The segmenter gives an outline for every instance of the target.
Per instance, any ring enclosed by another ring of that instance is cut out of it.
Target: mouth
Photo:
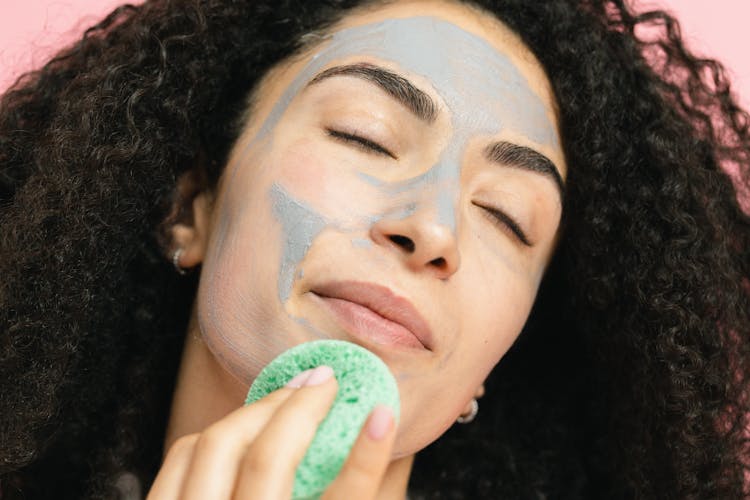
[[[408,299],[395,295],[389,288],[371,283],[349,281],[325,283],[310,290],[326,307],[332,314],[337,323],[352,336],[365,342],[396,347],[432,351],[433,347],[432,334],[426,322]]]

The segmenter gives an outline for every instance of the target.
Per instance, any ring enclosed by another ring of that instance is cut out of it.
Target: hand
[[[282,388],[249,405],[237,409],[201,432],[181,437],[171,446],[146,500],[197,499],[277,499],[290,498],[296,469],[314,436],[317,427],[325,417],[336,396],[338,385],[329,366],[323,366],[301,373]],[[362,500],[375,498],[389,461],[395,435],[395,426],[389,409],[379,406],[369,416],[338,476],[322,496],[324,500],[356,498]]]

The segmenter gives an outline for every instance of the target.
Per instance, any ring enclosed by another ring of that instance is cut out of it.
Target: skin
[[[395,61],[381,53],[336,50],[336,35],[271,70],[258,89],[248,121],[215,192],[203,191],[193,198],[191,221],[174,225],[172,237],[183,267],[202,265],[199,291],[190,324],[165,442],[166,459],[151,493],[153,498],[188,496],[220,498],[249,492],[252,498],[289,496],[294,469],[335,394],[334,378],[309,387],[285,388],[247,407],[241,407],[249,386],[261,368],[288,347],[317,338],[353,339],[311,291],[328,280],[366,280],[385,286],[413,304],[432,330],[432,350],[396,349],[376,343],[368,346],[386,362],[398,381],[402,404],[401,420],[396,427],[382,410],[369,421],[379,433],[363,432],[328,497],[347,497],[353,490],[367,498],[404,498],[414,454],[439,437],[481,392],[483,380],[520,334],[555,246],[562,208],[558,189],[548,176],[490,162],[484,154],[486,146],[500,139],[533,149],[549,158],[564,180],[567,170],[559,142],[554,100],[542,68],[521,41],[495,18],[463,6],[437,1],[407,1],[351,14],[330,31],[350,43],[373,26],[420,31],[427,13],[454,45],[481,42],[492,55],[482,62],[490,69],[471,78],[514,74],[516,84],[483,96],[485,115],[451,75],[431,73],[409,58]],[[308,84],[316,72],[339,65],[364,63],[381,66],[409,80],[437,104],[435,119],[426,123],[375,84],[344,74]],[[483,206],[499,208],[516,218],[532,245],[525,245],[508,227],[492,219]],[[391,156],[327,132],[332,128],[355,132],[395,153]],[[409,238],[414,248],[397,243],[393,236]]]

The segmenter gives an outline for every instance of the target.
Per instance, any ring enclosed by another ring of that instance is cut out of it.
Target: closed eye
[[[533,246],[520,226],[514,219],[505,213],[495,208],[479,205],[475,203],[475,205],[481,208],[486,217],[495,225],[504,231],[512,233],[520,242],[529,247]]]
[[[388,156],[394,159],[398,159],[393,153],[379,144],[373,141],[358,135],[328,128],[326,130],[329,136],[362,150],[366,152],[366,153],[384,155]]]

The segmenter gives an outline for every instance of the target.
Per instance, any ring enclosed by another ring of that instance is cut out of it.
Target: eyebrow
[[[315,76],[307,85],[308,87],[335,76],[354,76],[376,84],[384,91],[398,101],[420,119],[428,123],[432,123],[437,119],[438,107],[432,98],[403,77],[386,69],[376,65],[365,63],[335,66],[325,70]],[[541,174],[551,179],[555,184],[562,200],[564,201],[565,185],[559,171],[551,160],[544,155],[533,149],[505,141],[499,141],[488,146],[485,150],[485,156],[494,163]]]
[[[520,169],[541,174],[547,177],[554,182],[560,195],[561,200],[564,200],[565,189],[565,185],[559,171],[551,160],[544,155],[533,149],[505,141],[499,141],[488,146],[485,150],[485,155],[490,161],[501,165]]]
[[[399,102],[421,120],[428,123],[433,123],[437,117],[438,107],[433,99],[406,79],[399,75],[376,65],[363,63],[336,66],[323,71],[315,76],[306,86],[311,86],[333,76],[354,76],[373,83]]]

